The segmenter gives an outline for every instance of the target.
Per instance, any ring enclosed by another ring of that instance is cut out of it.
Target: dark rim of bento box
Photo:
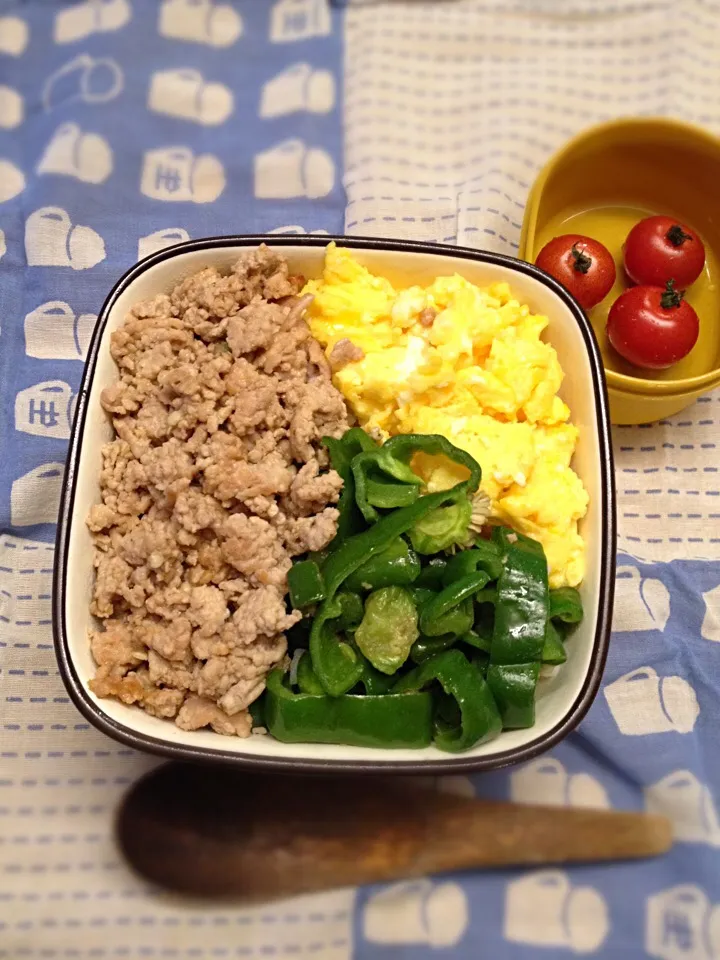
[[[556,744],[577,726],[588,710],[599,688],[609,645],[614,589],[616,528],[613,466],[607,395],[602,361],[592,328],[581,307],[557,281],[533,265],[502,254],[468,248],[413,241],[321,235],[248,235],[208,238],[178,244],[143,259],[124,274],[107,296],[94,329],[75,411],[62,492],[56,542],[53,589],[53,632],[62,678],[73,701],[83,715],[102,732],[131,747],[173,759],[198,762],[211,761],[232,763],[246,768],[299,773],[358,772],[424,774],[453,774],[486,771],[533,758]],[[552,290],[573,315],[583,337],[591,367],[600,455],[602,536],[599,608],[590,663],[582,688],[569,710],[552,729],[522,746],[479,757],[450,756],[442,760],[381,761],[259,757],[211,747],[176,744],[138,732],[104,714],[79,678],[70,652],[66,620],[66,598],[68,551],[79,462],[90,393],[105,325],[117,299],[141,274],[168,259],[186,253],[230,247],[252,247],[264,242],[276,247],[322,247],[334,240],[345,247],[404,253],[422,253],[495,264],[530,276]]]

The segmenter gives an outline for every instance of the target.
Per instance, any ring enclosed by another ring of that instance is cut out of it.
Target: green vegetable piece
[[[433,455],[441,455],[468,468],[469,476],[465,486],[471,493],[478,489],[481,473],[477,460],[439,435],[425,435],[409,434],[395,437],[387,441],[382,447],[355,455],[351,465],[355,487],[356,502],[367,522],[375,522],[379,517],[378,509],[388,509],[408,505],[418,494],[412,488],[421,486],[424,481],[408,466],[415,453],[423,452]]]
[[[395,539],[406,532],[436,508],[462,500],[467,501],[467,486],[461,482],[452,489],[422,496],[411,506],[394,510],[381,518],[374,526],[349,538],[330,553],[323,567],[323,576],[325,583],[327,597],[332,598],[346,578],[371,557],[382,551]]]
[[[491,636],[481,634],[471,628],[460,637],[460,641],[476,649],[489,654],[491,649]]]
[[[300,658],[297,668],[297,685],[302,693],[321,696],[325,694],[324,688],[318,679],[313,669],[311,657],[309,652],[304,652]]]
[[[371,449],[376,446],[373,440],[359,428],[353,428],[345,433],[342,439],[323,437],[322,441],[328,450],[332,466],[342,478],[343,486],[337,506],[339,513],[337,534],[329,546],[332,550],[348,538],[364,529],[366,525],[363,517],[356,504],[354,481],[351,468],[351,463],[354,456],[366,449]]]
[[[363,672],[358,682],[358,686],[362,687],[365,695],[370,696],[380,696],[388,693],[395,682],[395,676],[384,674],[374,668],[358,650],[358,654],[363,664]],[[357,693],[357,689],[353,692]]]
[[[376,589],[387,586],[408,586],[416,580],[420,572],[420,563],[415,553],[403,538],[399,537],[394,540],[381,552],[372,557],[347,578],[345,585],[349,590],[358,591]]]
[[[296,609],[301,609],[321,602],[325,597],[325,588],[320,568],[313,560],[305,560],[293,564],[288,574],[288,585],[291,604]]]
[[[340,441],[344,448],[350,461],[357,455],[362,452],[367,452],[377,449],[380,445],[368,434],[361,427],[355,427],[347,430],[343,435]]]
[[[431,599],[436,596],[436,591],[423,587],[419,587],[414,584],[407,589],[410,594],[416,607],[419,611],[422,606]]]
[[[413,645],[410,652],[410,658],[414,663],[419,664],[451,647],[459,638],[453,633],[437,637],[428,637],[420,636]]]
[[[336,598],[339,602],[341,606],[341,613],[337,621],[337,628],[339,632],[354,632],[362,621],[364,610],[364,606],[362,598],[356,593],[343,589],[336,594]]]
[[[583,607],[579,592],[573,587],[564,587],[549,591],[549,616],[551,620],[557,620],[567,624],[577,624],[583,619]]]
[[[357,505],[367,522],[374,522],[380,517],[377,508],[389,509],[408,505],[417,499],[423,481],[406,465],[392,456],[386,443],[383,447],[359,454],[353,458],[351,466],[355,485],[355,494]]]
[[[435,735],[434,742],[440,749],[451,752],[461,752],[497,736],[502,727],[502,722],[492,694],[479,669],[474,665],[457,649],[450,649],[431,658],[412,670],[398,681],[392,690],[397,692],[423,690],[435,681],[439,683],[444,693],[454,698],[459,709],[459,723],[448,719],[447,705],[441,702],[441,712],[436,711],[434,722]]]
[[[506,541],[503,571],[497,583],[497,595],[491,656],[492,663],[503,664],[521,664],[540,660],[544,644],[549,602],[547,563],[541,547],[536,542],[510,534]]]
[[[418,485],[384,482],[368,479],[366,487],[368,501],[372,506],[384,509],[391,509],[412,505],[420,496]]]
[[[352,688],[358,681],[362,673],[362,665],[351,645],[343,640],[338,634],[337,620],[342,616],[343,606],[336,596],[322,602],[315,615],[310,632],[309,645],[313,669],[324,690],[332,696],[339,696]]]
[[[433,702],[431,693],[417,692],[371,696],[344,695],[339,697],[317,696],[301,693],[295,694],[288,688],[281,670],[275,669],[268,674],[265,701],[266,727],[278,741],[292,743],[312,742],[388,748],[423,748],[431,743],[433,730],[432,725]]]
[[[362,622],[355,633],[355,641],[361,652],[376,669],[386,674],[392,674],[407,660],[412,645],[418,637],[418,616],[416,608],[409,593],[401,587],[393,586],[379,589],[370,594],[365,604],[365,612]]]
[[[542,651],[542,661],[549,664],[556,665],[564,663],[567,659],[567,654],[560,633],[551,620],[548,620],[546,627],[545,640]]]
[[[251,703],[248,708],[251,716],[253,728],[266,726],[265,713],[265,691],[264,693]]]
[[[417,522],[409,531],[410,540],[417,553],[424,555],[435,554],[456,545],[464,546],[468,540],[468,531],[472,510],[470,501],[466,495],[463,499],[457,500],[449,505],[439,507]]]
[[[449,633],[457,638],[464,634],[473,627],[474,612],[472,599],[468,598],[431,621],[427,622],[428,636],[438,636]],[[422,605],[421,615],[426,606]]]
[[[493,604],[485,602],[478,605],[475,610],[475,621],[473,627],[474,631],[482,641],[484,649],[490,650],[494,633],[495,608]]]
[[[470,661],[473,665],[480,673],[483,678],[486,679],[490,661],[490,655],[484,651],[472,649],[469,655]]]
[[[450,460],[467,468],[470,473],[466,482],[470,493],[476,492],[479,486],[481,478],[481,469],[479,464],[471,455],[453,444],[442,435],[409,434],[394,436],[384,444],[384,448],[396,459],[408,465],[414,455],[420,451],[432,456],[445,456]]]
[[[446,586],[463,577],[478,571],[486,572],[489,580],[496,580],[502,572],[502,565],[501,552],[498,546],[490,541],[478,540],[473,548],[459,552],[450,558],[444,571],[442,583]]]
[[[531,727],[535,721],[535,693],[541,664],[535,662],[531,663],[510,665],[490,664],[487,670],[487,681],[500,712],[504,729],[517,729]]]
[[[495,604],[497,600],[497,588],[495,585],[491,585],[484,588],[477,593],[475,597],[476,602],[480,604]]]
[[[469,621],[460,632],[465,633],[472,625],[474,616],[471,597],[488,582],[488,574],[482,571],[467,575],[446,587],[430,601],[423,605],[420,615],[420,631],[427,636],[437,636],[451,631],[443,628],[447,625],[444,616],[466,600],[470,600],[469,613]]]
[[[415,583],[419,587],[426,587],[432,590],[440,590],[443,585],[443,577],[448,561],[446,557],[434,557],[425,563]]]

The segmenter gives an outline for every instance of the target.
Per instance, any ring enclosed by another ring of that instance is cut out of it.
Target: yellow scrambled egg
[[[310,328],[330,358],[337,343],[349,340],[365,357],[347,363],[334,373],[335,386],[342,392],[362,427],[382,437],[409,432],[442,434],[475,457],[483,469],[482,490],[491,498],[491,519],[507,524],[541,542],[548,558],[551,586],[577,585],[584,576],[584,545],[576,527],[587,510],[588,494],[570,466],[578,430],[568,422],[570,411],[557,394],[563,375],[555,350],[540,337],[548,321],[514,299],[506,282],[481,289],[457,275],[436,278],[429,286],[395,290],[388,280],[371,274],[349,251],[328,245],[322,279],[308,282],[305,290],[315,296],[309,310]],[[431,490],[458,482],[450,467],[428,460],[421,469]],[[336,356],[349,346],[343,343]]]

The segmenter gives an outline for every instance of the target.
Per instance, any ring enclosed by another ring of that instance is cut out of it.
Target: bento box
[[[103,733],[140,750],[189,761],[223,761],[249,767],[302,772],[337,770],[388,773],[453,773],[486,770],[533,757],[560,741],[583,718],[598,691],[610,637],[615,571],[615,507],[609,418],[602,362],[593,331],[581,308],[559,284],[529,263],[490,252],[420,243],[364,238],[235,236],[191,241],[153,254],[132,267],[113,288],[103,306],[93,334],[77,404],[68,457],[58,527],[53,600],[55,642],[62,676],[73,700],[85,717]],[[88,686],[95,670],[87,633],[93,624],[90,607],[93,578],[93,544],[85,522],[90,506],[98,501],[102,446],[112,438],[112,426],[100,403],[100,392],[116,379],[117,371],[109,350],[110,336],[137,302],[170,290],[177,283],[206,266],[229,269],[242,252],[265,241],[287,259],[291,273],[311,278],[321,275],[326,244],[332,240],[351,250],[359,261],[400,288],[456,273],[481,286],[506,280],[519,300],[550,319],[546,334],[567,374],[561,391],[580,433],[573,465],[588,491],[590,504],[580,530],[586,544],[586,574],[581,589],[585,616],[568,646],[568,658],[562,670],[542,682],[533,728],[509,731],[462,754],[443,753],[434,746],[413,750],[280,742],[265,733],[244,738],[223,736],[207,729],[191,732],[118,701],[97,698]]]

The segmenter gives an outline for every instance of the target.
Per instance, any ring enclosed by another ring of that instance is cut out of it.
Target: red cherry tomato
[[[649,369],[665,369],[687,355],[696,343],[699,330],[699,322],[696,312],[683,298],[683,293],[674,289],[673,281],[669,281],[665,288],[654,286],[639,286],[628,289],[615,301],[608,314],[607,331],[610,342],[618,353],[632,364]]]
[[[652,216],[637,223],[628,235],[624,251],[624,264],[627,274],[634,283],[644,285],[664,286],[672,278],[680,288],[684,289],[695,281],[702,272],[705,261],[705,250],[701,239],[692,229],[667,216]]]
[[[543,247],[536,260],[536,265],[554,277],[573,295],[583,308],[587,310],[598,304],[608,293],[612,287],[616,276],[615,264],[610,253],[601,243],[586,236],[572,234],[556,237]]]

